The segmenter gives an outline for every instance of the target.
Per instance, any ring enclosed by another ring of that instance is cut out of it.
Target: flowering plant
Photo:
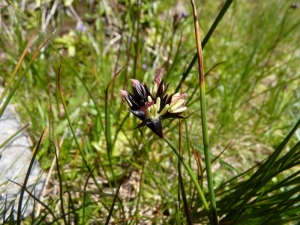
[[[169,83],[165,85],[162,79],[163,69],[158,69],[154,80],[154,84],[149,89],[146,84],[134,79],[131,79],[133,90],[133,94],[130,93],[124,90],[120,90],[129,107],[129,111],[143,121],[135,128],[145,126],[149,127],[155,134],[162,138],[165,136],[163,134],[161,120],[169,118],[186,118],[180,115],[180,114],[186,110],[185,101],[183,98],[187,95],[186,93],[182,94],[177,93],[173,94],[166,94],[169,84]]]

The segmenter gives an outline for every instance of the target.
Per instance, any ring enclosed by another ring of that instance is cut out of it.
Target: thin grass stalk
[[[111,206],[109,212],[109,214],[106,221],[105,225],[108,225],[111,217],[112,215],[113,210],[117,199],[118,197],[119,191],[122,185],[122,184],[121,182],[117,190],[115,195]]]
[[[76,213],[77,209],[75,207],[74,201],[71,194],[72,192],[72,187],[69,186],[68,183],[65,184],[66,186],[68,197],[69,200],[68,201],[69,204],[67,205],[69,206],[68,209],[68,215],[69,221],[68,219],[69,223],[67,224],[71,224],[71,217],[72,219],[71,215],[73,212],[74,216],[74,224],[77,225],[79,220],[78,214]]]
[[[188,162],[190,166],[192,162],[192,156],[193,154],[191,152],[191,148],[190,146],[191,144],[189,136],[187,120],[184,120],[185,126],[186,138],[187,142],[186,149],[187,147],[188,158]],[[190,205],[189,207],[190,211],[191,211],[194,199],[195,194],[193,193],[195,193],[195,189],[193,188],[192,181],[190,181],[188,187],[189,185],[188,192],[191,197],[190,198]],[[199,174],[197,175],[198,179],[200,177]],[[201,189],[202,189],[202,185],[200,184]]]
[[[96,167],[95,165],[94,167],[89,174],[86,180],[84,187],[83,194],[83,198],[82,203],[83,201],[82,217],[82,222],[85,223],[86,223],[85,218],[85,212],[86,210],[85,211],[86,206],[85,208],[86,204],[86,196],[87,192],[86,191],[88,184],[88,182],[94,171]]]
[[[122,46],[126,35],[124,35],[125,27],[126,17],[128,10],[125,10],[124,15],[122,15],[121,19],[122,23],[120,32],[121,36],[120,40],[119,45]],[[122,48],[118,48],[118,50],[116,54],[117,55],[116,62],[114,66],[114,74],[118,73],[117,72],[118,67],[120,59],[121,53]],[[111,100],[114,96],[113,97],[113,92],[112,91],[110,98],[111,96]],[[118,115],[120,115],[120,112],[122,107],[120,105],[120,109]],[[112,84],[112,89],[114,89],[114,85],[115,83]]]
[[[22,210],[22,204],[27,183],[28,182],[31,170],[33,167],[35,160],[36,155],[40,147],[41,143],[43,139],[44,131],[41,135],[37,145],[33,152],[33,155],[27,170],[25,178],[23,184],[21,188],[19,200],[18,210],[17,215],[17,220],[16,224],[19,225],[21,224],[22,214],[21,216]]]
[[[11,141],[19,134],[24,130],[31,124],[29,123],[20,129],[6,140],[0,145],[0,150]],[[1,155],[1,150],[0,153]]]
[[[9,225],[14,225],[15,224],[14,213],[14,204],[13,202],[12,206],[9,219]],[[5,224],[4,222],[3,224]]]
[[[137,17],[135,22],[134,20],[134,29],[136,28],[136,43],[135,41],[134,48],[135,52],[133,53],[135,54],[134,57],[133,74],[134,79],[136,79],[136,73],[137,69],[138,61],[140,57],[139,47],[140,31],[140,25],[141,7],[141,1],[139,0],[137,2]],[[138,27],[135,27],[135,26],[136,25]]]
[[[57,174],[58,175],[60,191],[59,190],[60,199],[60,203],[62,215],[64,222],[65,225],[68,224],[66,220],[66,216],[63,198],[63,191],[62,176],[61,176],[59,164],[58,159],[58,154],[56,150],[55,154],[56,158]]]
[[[181,168],[181,164],[179,159],[178,162],[178,175],[180,187],[179,189],[181,189],[182,199],[186,216],[186,220],[188,225],[192,225],[193,224],[191,214],[188,205],[185,188],[184,185],[182,177]],[[180,118],[179,121],[179,152],[182,156],[182,126]],[[180,191],[178,194],[178,201],[180,204]]]
[[[37,218],[35,223],[33,224],[36,225],[45,224],[45,219],[48,215],[48,214],[46,211],[42,216],[42,214],[38,217]],[[52,224],[55,224],[53,221],[57,220],[56,219],[56,217],[54,217],[53,216]]]
[[[169,139],[165,136],[164,136],[163,140],[165,140],[165,141],[171,148],[185,168],[193,182],[196,187],[197,190],[204,206],[204,207],[208,213],[209,220],[212,221],[211,218],[212,220],[210,213],[209,207],[204,195],[196,178],[192,170],[189,166],[183,159],[183,157],[182,157],[177,149]]]
[[[209,145],[208,130],[207,120],[206,101],[204,70],[202,50],[201,44],[200,39],[201,41],[199,26],[197,16],[197,12],[194,0],[191,0],[192,8],[193,8],[194,20],[194,24],[196,39],[197,50],[198,56],[199,78],[200,98],[201,115],[203,143],[204,146],[205,162],[206,167],[208,184],[209,196],[212,214],[213,222],[213,224],[218,224],[218,220],[217,213],[215,197],[213,182],[213,178],[211,166],[210,153]]]
[[[47,205],[39,199],[33,194],[25,188],[25,192],[32,198],[40,204],[52,215],[53,219],[55,219],[55,215],[54,214],[48,205]],[[8,179],[11,182],[15,184],[21,188],[22,188],[22,185],[12,180]],[[6,212],[6,210],[3,211]]]
[[[124,117],[115,133],[113,143],[115,143],[117,139],[117,137],[120,131],[122,131],[122,128],[125,123],[129,117],[130,114],[128,112],[125,117]]]
[[[173,60],[172,58],[173,62],[172,64],[171,62],[170,68],[166,71],[168,71],[168,73],[166,77],[167,80],[170,74],[172,74],[174,69],[175,69],[176,65],[178,65],[180,62],[179,55],[182,44],[183,39],[183,35],[181,32],[179,43],[178,42],[176,53],[174,55]]]
[[[57,79],[58,90],[60,97],[68,123],[69,127],[75,142],[76,146],[78,149],[82,158],[84,164],[90,173],[91,171],[91,169],[82,151],[79,143],[77,137],[76,139],[75,131],[72,125],[71,120],[68,113],[66,103],[64,98],[62,89],[60,79],[61,81],[61,75],[62,59],[64,58],[61,58],[58,74],[58,81]],[[95,177],[92,174],[93,181],[94,179],[95,184],[100,191],[101,189]]]
[[[191,146],[193,155],[195,160],[196,160],[197,168],[197,173],[198,181],[200,185],[201,189],[203,189],[203,175],[204,171],[202,167],[201,159],[200,157],[194,148],[195,147],[191,144],[190,144]]]
[[[109,102],[108,101],[108,97],[109,89],[111,85],[116,78],[127,64],[126,64],[113,76],[107,85],[105,92],[105,133],[106,141],[107,153],[111,170],[115,186],[116,184],[116,179],[114,173],[114,169],[113,171],[111,156],[112,156],[113,144],[115,143],[112,143],[112,136],[110,127],[111,127],[109,110],[108,106]]]
[[[105,128],[106,146],[108,159],[111,171],[112,179],[113,177],[114,184],[116,184],[116,181],[112,164],[112,159],[111,161],[112,153],[112,149],[111,132],[110,128],[111,124],[110,121],[110,116],[108,110],[108,85],[106,91],[105,108]]]

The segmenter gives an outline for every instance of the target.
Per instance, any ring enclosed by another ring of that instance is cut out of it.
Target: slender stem
[[[211,206],[213,222],[213,224],[218,224],[218,221],[216,205],[214,189],[213,184],[213,179],[211,167],[210,152],[209,145],[208,130],[207,119],[206,106],[205,85],[204,72],[203,59],[200,34],[199,26],[197,16],[197,12],[194,0],[190,0],[193,8],[194,20],[194,24],[196,39],[198,59],[199,73],[200,100],[201,114],[202,120],[202,131],[204,148],[205,160],[206,167],[207,173],[208,185],[210,202]]]
[[[200,197],[205,208],[208,213],[210,222],[211,220],[211,219],[209,207],[204,195],[198,182],[192,170],[189,166],[183,159],[183,157],[182,157],[177,149],[169,139],[165,136],[163,138],[172,149],[174,152],[178,157],[178,158],[185,168],[192,180],[194,184],[195,185]]]
[[[188,225],[192,225],[193,224],[191,215],[188,204],[186,196],[186,194],[183,181],[181,170],[181,164],[179,159],[178,162],[178,170],[179,184],[180,188],[179,190],[181,189],[182,199],[184,206],[186,217],[186,221]],[[179,154],[182,155],[182,130],[181,121],[179,118]],[[180,203],[180,191],[179,191],[178,196],[178,200]]]
[[[105,90],[105,133],[106,141],[107,153],[110,167],[112,175],[113,180],[115,185],[117,184],[116,179],[113,168],[112,163],[112,154],[114,142],[113,144],[112,142],[111,125],[110,121],[109,106],[108,93],[109,95],[109,89],[111,85],[123,69],[127,64],[125,64],[109,81]]]

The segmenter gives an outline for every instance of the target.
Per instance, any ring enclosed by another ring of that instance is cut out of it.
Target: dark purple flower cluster
[[[169,84],[165,85],[162,79],[163,69],[158,69],[157,73],[154,80],[154,84],[149,89],[146,84],[131,78],[133,90],[133,94],[130,93],[124,90],[120,90],[129,107],[129,111],[139,118],[142,122],[136,128],[140,127],[145,126],[149,127],[152,131],[160,137],[163,138],[163,134],[161,120],[169,118],[186,118],[180,115],[183,112],[187,109],[184,98],[188,94],[181,94],[177,93],[173,94],[166,94]]]

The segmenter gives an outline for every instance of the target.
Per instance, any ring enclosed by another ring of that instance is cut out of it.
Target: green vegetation
[[[49,177],[49,181],[45,186],[47,194],[38,198],[42,203],[40,210],[35,210],[35,215],[22,220],[18,214],[17,223],[34,224],[178,224],[215,224],[211,207],[203,145],[203,133],[207,132],[211,159],[212,174],[219,224],[296,224],[300,219],[299,179],[300,159],[300,70],[300,21],[298,5],[289,0],[241,1],[196,1],[202,41],[206,92],[206,115],[205,119],[200,109],[199,69],[196,61],[192,60],[197,51],[192,7],[190,1],[134,1],[130,0],[116,1],[25,1],[5,1],[0,4],[0,58],[2,83],[5,87],[7,103],[15,103],[23,122],[32,124],[27,130],[36,148],[36,157]],[[139,80],[151,86],[158,68],[164,68],[163,80],[169,84],[169,93],[181,92],[189,94],[185,97],[187,109],[183,114],[187,119],[162,120],[163,132],[168,139],[161,139],[147,127],[134,129],[141,121],[128,112],[126,102],[122,100],[121,90],[132,92],[130,77]],[[219,22],[211,36],[206,36],[215,20]],[[207,122],[208,129],[202,131],[202,119]],[[5,108],[5,104],[0,107],[0,118]],[[177,153],[182,155],[178,161]],[[210,207],[209,213],[205,205]]]

